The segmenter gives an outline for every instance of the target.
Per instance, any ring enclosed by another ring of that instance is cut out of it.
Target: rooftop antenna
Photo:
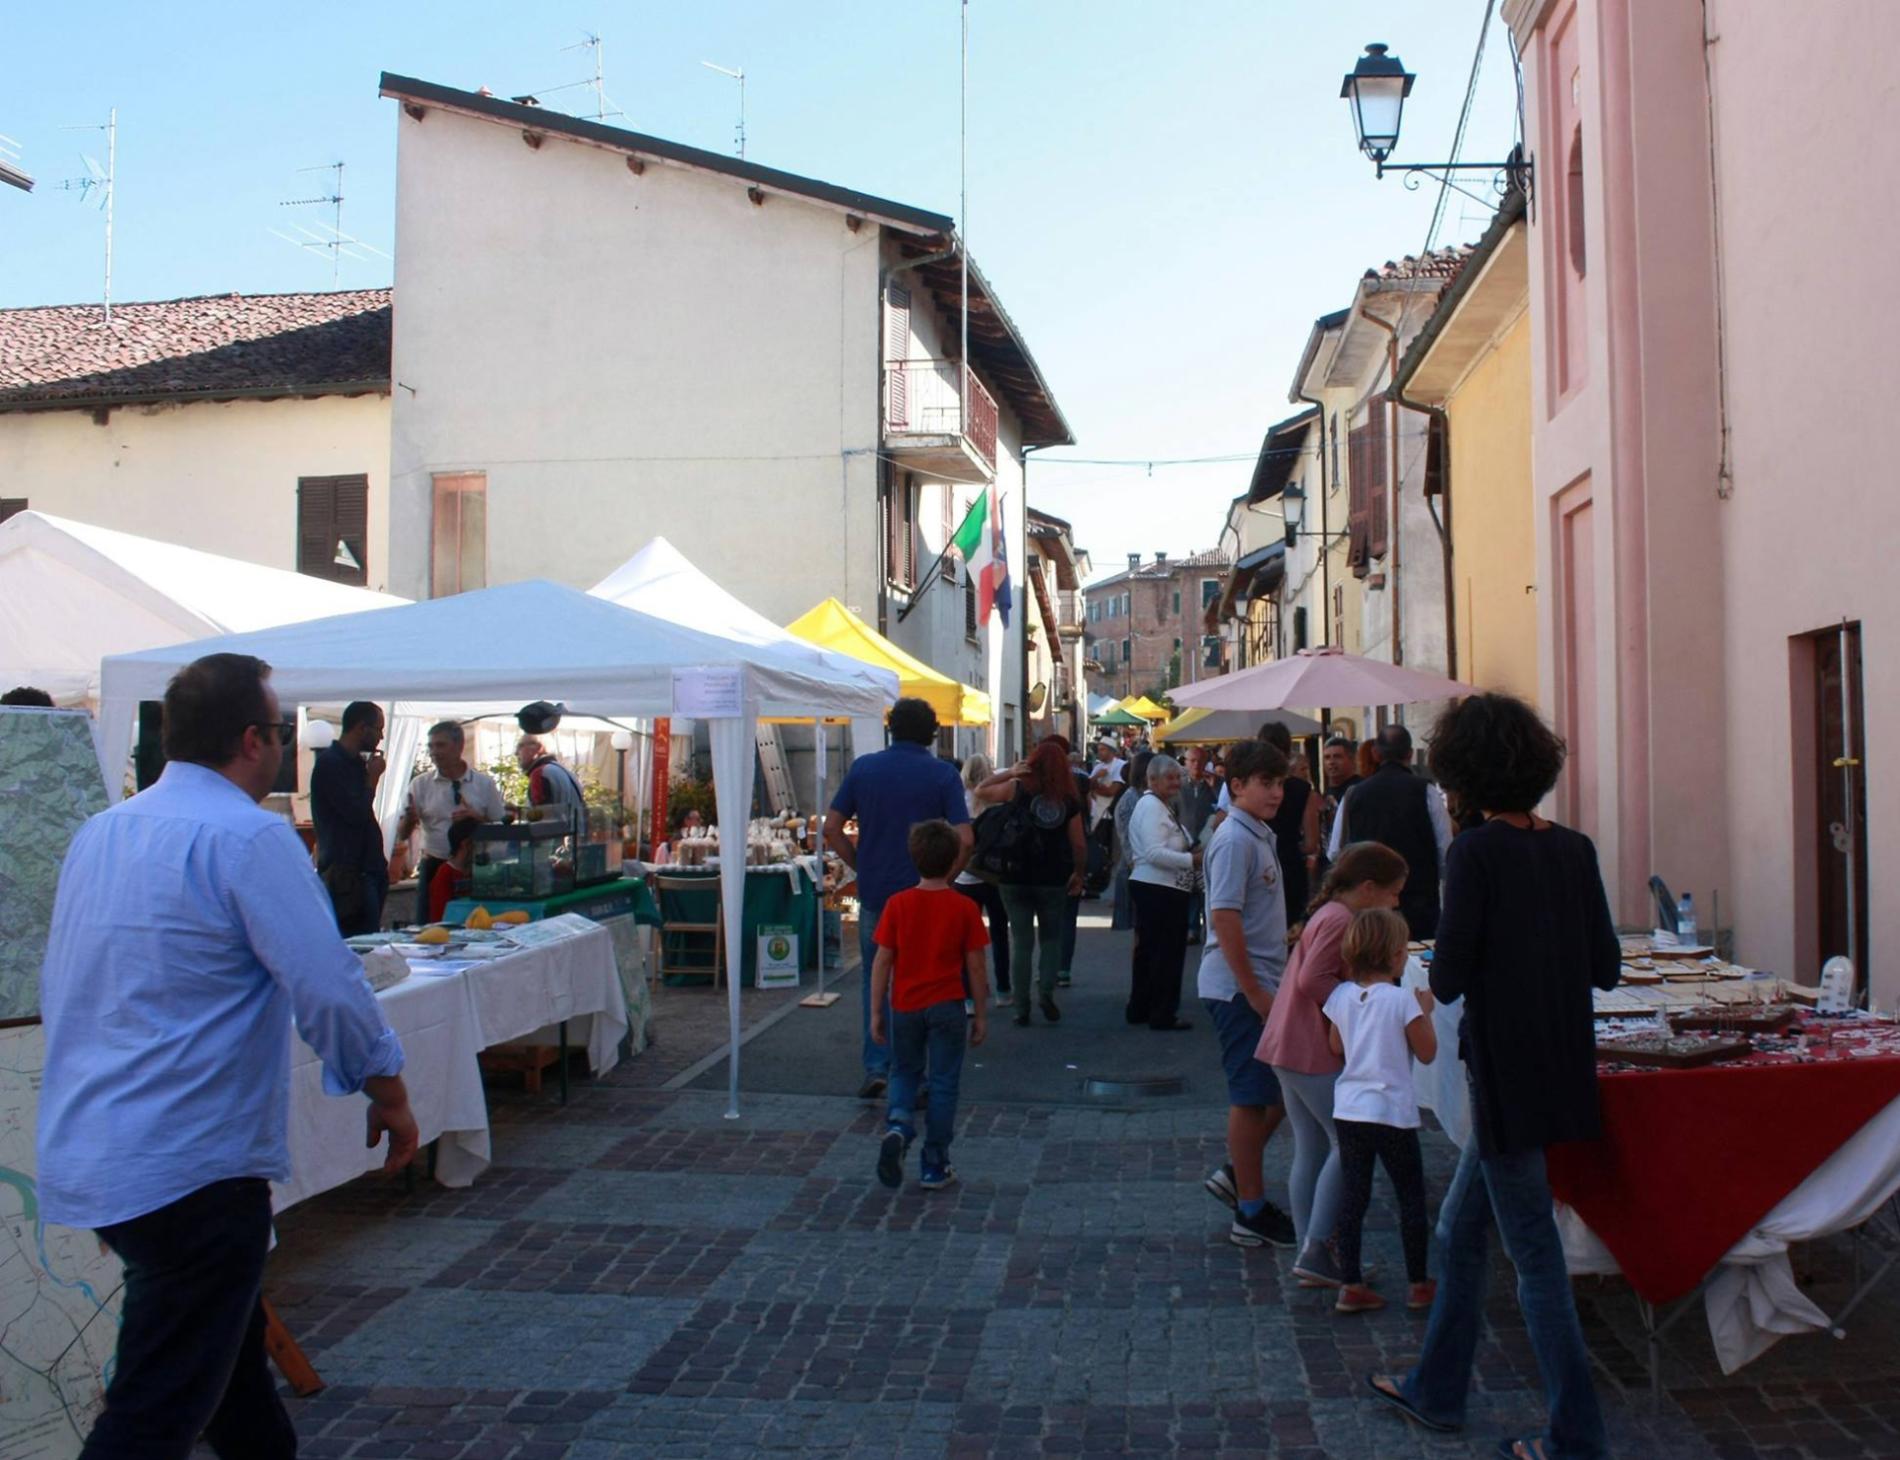
[[[34,179],[20,167],[20,143],[0,133],[0,182],[30,192],[34,185]]]
[[[702,61],[702,66],[736,81],[738,85],[739,105],[738,121],[735,135],[737,155],[742,161],[746,155],[745,73],[743,69],[731,69],[709,61]]]
[[[604,91],[604,41],[600,35],[585,31],[583,41],[562,50],[591,50],[594,62],[594,74],[591,81],[574,84],[591,86],[596,94],[596,122],[603,122],[610,116],[624,116],[624,112],[616,108],[610,112],[608,105],[611,99]]]
[[[84,202],[96,188],[102,195],[101,206],[105,215],[103,314],[105,326],[112,324],[111,295],[114,202],[116,167],[116,107],[110,109],[107,124],[81,124],[62,128],[62,130],[104,130],[107,135],[107,162],[103,170],[93,156],[81,154],[87,169],[87,176],[67,179],[57,185],[63,190],[78,191]]]
[[[356,262],[369,263],[368,254],[387,259],[388,254],[341,230],[345,162],[337,162],[298,169],[299,173],[334,172],[332,191],[314,196],[281,201],[279,206],[330,206],[333,211],[333,223],[319,225],[321,232],[300,224],[293,224],[299,237],[274,228],[269,230],[276,237],[301,249],[332,256],[333,288],[340,283],[340,262],[344,257]]]

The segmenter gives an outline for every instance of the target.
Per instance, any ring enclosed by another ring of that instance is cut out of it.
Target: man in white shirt
[[[1119,756],[1115,741],[1105,738],[1095,744],[1096,761],[1091,770],[1089,781],[1092,799],[1091,826],[1100,821],[1118,786],[1125,781],[1127,761]]]
[[[500,822],[505,811],[500,789],[490,776],[469,766],[464,759],[464,729],[454,721],[443,721],[429,728],[426,746],[433,769],[411,779],[407,805],[397,832],[399,841],[421,828],[422,854],[417,867],[417,923],[429,921],[429,887],[434,874],[449,856],[448,832],[453,821]]]

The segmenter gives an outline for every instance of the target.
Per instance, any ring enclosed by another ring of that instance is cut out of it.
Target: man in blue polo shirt
[[[825,843],[856,871],[860,917],[862,1061],[867,1076],[858,1093],[862,1099],[876,1099],[887,1090],[889,1049],[871,1039],[871,971],[876,955],[875,932],[887,899],[917,884],[920,878],[907,850],[910,829],[919,822],[941,818],[957,828],[963,845],[952,878],[967,859],[973,841],[964,790],[956,768],[932,753],[939,724],[934,709],[922,699],[902,698],[893,705],[888,718],[891,747],[855,759],[830,807],[825,822]],[[859,836],[855,845],[845,836],[845,821],[856,816]]]

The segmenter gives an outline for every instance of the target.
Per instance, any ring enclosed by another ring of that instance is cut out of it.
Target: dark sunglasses
[[[297,725],[295,720],[250,722],[250,726],[268,733],[274,730],[278,745],[288,747],[294,741],[297,731]]]

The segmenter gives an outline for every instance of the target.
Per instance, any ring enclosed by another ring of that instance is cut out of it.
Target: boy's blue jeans
[[[919,1088],[927,1079],[929,1092],[922,1160],[926,1168],[945,1165],[953,1136],[962,1061],[966,1044],[966,1017],[961,999],[944,1001],[917,1011],[894,1011],[890,1024],[890,1070],[888,1124],[912,1140],[916,1136],[915,1113]]]
[[[1488,1262],[1488,1234],[1494,1222],[1518,1276],[1518,1301],[1546,1391],[1549,1413],[1546,1447],[1553,1460],[1595,1460],[1608,1454],[1607,1441],[1553,1211],[1543,1151],[1480,1158],[1473,1135],[1441,1207],[1437,1234],[1441,1247],[1439,1284],[1418,1364],[1400,1386],[1405,1398],[1425,1416],[1442,1423],[1462,1425],[1483,1312]]]

